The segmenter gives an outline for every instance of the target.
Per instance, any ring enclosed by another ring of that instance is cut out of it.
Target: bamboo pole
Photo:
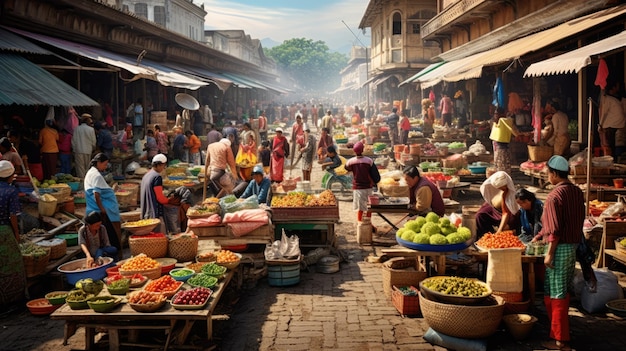
[[[592,114],[593,101],[591,97],[588,97],[588,107],[589,105],[588,114],[588,141],[587,154],[586,191],[586,217],[590,214],[589,210],[590,196],[590,189],[591,181],[590,183],[591,173],[592,157],[593,139],[593,131],[592,133],[593,125],[593,112]]]

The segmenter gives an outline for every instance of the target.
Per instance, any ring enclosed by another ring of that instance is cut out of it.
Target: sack
[[[522,250],[515,249],[491,249],[488,254],[487,277],[486,282],[493,291],[504,292],[510,292],[515,293],[523,291],[523,279],[521,259]]]
[[[597,279],[597,292],[593,293],[588,291],[588,289],[582,289],[581,296],[581,303],[583,308],[590,313],[595,313],[604,311],[606,303],[612,300],[623,298],[623,292],[621,287],[618,283],[618,279],[616,275],[605,267],[604,269],[599,269],[593,270]]]

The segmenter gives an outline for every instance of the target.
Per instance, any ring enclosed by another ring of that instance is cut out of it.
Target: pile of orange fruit
[[[519,248],[523,249],[525,246],[516,235],[514,235],[513,231],[504,231],[495,234],[487,233],[476,242],[476,245],[480,247],[485,249],[508,248]]]
[[[149,257],[144,254],[140,254],[127,260],[119,269],[126,271],[131,271],[146,270],[153,269],[159,266],[159,263],[155,260]]]
[[[229,250],[221,250],[216,253],[217,261],[217,263],[229,263],[236,262],[240,259],[239,258],[236,254]]]

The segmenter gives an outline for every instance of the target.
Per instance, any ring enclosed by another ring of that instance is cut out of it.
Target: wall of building
[[[203,40],[204,20],[206,13],[203,8],[188,0],[121,0],[121,7],[138,16],[161,25],[170,30],[185,36],[193,40],[199,41]],[[145,7],[145,12],[138,12],[143,10]]]

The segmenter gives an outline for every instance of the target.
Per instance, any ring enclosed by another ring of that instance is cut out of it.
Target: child
[[[97,266],[96,261],[99,258],[103,256],[114,257],[117,255],[117,247],[111,246],[106,229],[102,222],[102,218],[100,213],[92,210],[85,218],[85,224],[79,229],[78,236],[78,243],[86,257],[86,267],[92,267]]]
[[[263,140],[265,141],[262,141],[261,145],[258,150],[259,151],[259,155],[265,174],[269,174],[270,169],[270,165],[271,153],[269,146],[270,146],[270,142],[267,140]]]
[[[339,156],[337,155],[336,150],[334,146],[329,146],[327,150],[327,157],[321,164],[323,169],[324,169],[328,172],[336,176],[335,169],[341,166],[342,162]]]

